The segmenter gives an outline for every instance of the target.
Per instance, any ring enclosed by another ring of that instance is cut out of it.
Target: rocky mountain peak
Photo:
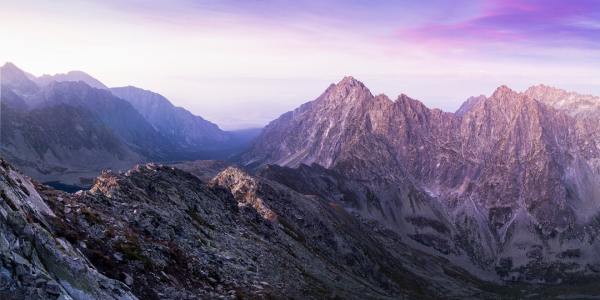
[[[357,80],[351,76],[346,76],[340,81],[336,84],[330,86],[320,98],[320,99],[324,99],[334,103],[345,103],[360,102],[368,99],[372,99],[373,96],[368,88],[361,82]]]
[[[238,203],[238,207],[251,207],[266,220],[273,221],[277,220],[277,214],[271,210],[265,202],[259,195],[260,183],[254,178],[243,171],[235,167],[228,167],[216,176],[211,182],[211,184],[229,189]]]
[[[512,98],[517,97],[518,93],[507,86],[506,85],[502,85],[496,89],[493,93],[491,97],[492,98]]]
[[[542,84],[538,84],[530,87],[524,92],[527,93],[541,93],[545,94],[550,93],[560,93],[562,94],[567,93],[566,91],[558,88]]]
[[[456,115],[461,116],[468,112],[470,110],[480,102],[485,101],[486,97],[485,95],[480,95],[478,96],[473,96],[468,98],[460,107],[455,113]]]
[[[3,73],[3,75],[23,76],[27,78],[27,74],[13,63],[11,62],[6,62],[2,67],[1,65],[0,69]]]
[[[548,86],[546,85],[540,84],[528,88],[524,93],[534,99],[544,102],[553,103],[557,101],[562,98],[568,97],[570,92],[557,88]]]
[[[39,87],[32,81],[29,78],[26,73],[10,62],[6,62],[0,69],[0,84],[8,86],[16,90],[18,93],[30,95],[38,91]]]
[[[415,105],[415,104],[419,106],[425,106],[419,101],[414,99],[407,95],[403,93],[402,92],[397,98],[395,102],[398,103],[407,103],[411,105]]]
[[[352,87],[353,86],[365,87],[365,85],[363,83],[352,76],[346,76],[336,85],[341,86],[348,86]]]
[[[573,116],[580,115],[596,115],[600,110],[600,97],[589,95],[585,95],[567,91],[565,90],[540,84],[529,88],[522,94],[524,94],[536,100],[560,110],[562,110]]]
[[[521,115],[521,114],[527,117],[527,119],[535,117],[543,104],[537,101],[526,94],[518,92],[504,85],[502,85],[496,89],[490,97],[475,104],[468,114],[473,115],[481,116],[485,115],[484,111],[491,113],[497,117],[503,115],[507,117]]]
[[[52,227],[59,218],[45,200],[38,192],[37,187],[30,179],[12,168],[7,162],[0,158],[0,256],[2,275],[2,287],[0,291],[0,298],[5,299],[113,299],[132,300],[137,299],[124,283],[107,277],[99,272],[81,252],[68,239],[56,234]]]
[[[0,68],[4,71],[8,71],[15,70],[22,71],[11,62],[7,62],[1,67]]]

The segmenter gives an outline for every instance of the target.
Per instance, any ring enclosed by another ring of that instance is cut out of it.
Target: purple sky
[[[575,91],[600,95],[600,0],[544,1],[440,1],[183,1],[10,1],[0,0],[1,60],[10,61],[35,74],[66,72],[73,69],[86,71],[110,86],[135,85],[161,93],[174,102],[228,129],[263,125],[280,114],[316,97],[332,82],[336,82],[346,75],[352,75],[365,82],[375,94],[385,93],[392,98],[403,92],[429,105],[453,112],[468,96],[491,93],[498,85],[506,84],[518,90],[534,84],[543,83]]]
[[[512,46],[516,44],[520,46],[561,47],[567,45],[580,48],[598,49],[600,45],[600,1],[594,0],[575,0],[567,1],[547,0],[541,1],[498,0],[487,1],[475,15],[465,17],[453,22],[446,22],[432,21],[409,28],[400,28],[399,36],[426,43],[430,42],[434,45],[451,46],[474,46],[507,45]]]

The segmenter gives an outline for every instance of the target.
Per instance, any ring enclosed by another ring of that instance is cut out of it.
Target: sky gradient
[[[453,112],[468,96],[491,93],[497,86],[504,84],[518,90],[540,83],[585,93],[600,95],[600,0],[558,1],[554,0],[424,1],[188,1],[180,0],[149,3],[145,1],[0,1],[0,62],[9,61],[36,75],[82,69],[110,86],[133,85],[161,93],[175,103],[228,129],[262,126],[279,115],[317,97],[330,83],[339,81],[344,75],[352,75],[365,83],[375,94],[384,93],[393,99],[401,92],[432,106]]]

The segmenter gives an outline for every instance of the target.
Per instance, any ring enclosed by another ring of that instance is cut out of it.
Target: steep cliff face
[[[0,159],[0,297],[4,299],[137,299],[125,284],[108,278],[100,273],[73,244],[62,238],[58,237],[50,225],[57,216],[45,202],[29,179],[14,169],[4,160]]]
[[[357,210],[364,216],[375,218],[439,253],[459,259],[464,256],[480,268],[494,271],[503,278],[509,278],[506,266],[511,260],[511,270],[519,270],[511,278],[524,280],[557,281],[561,276],[569,277],[564,266],[568,264],[571,271],[585,274],[599,262],[600,258],[592,254],[596,232],[583,233],[584,228],[592,228],[600,206],[596,159],[598,150],[590,148],[589,143],[596,143],[591,132],[590,117],[584,119],[548,105],[531,97],[530,93],[517,93],[504,86],[497,89],[491,96],[472,99],[460,113],[452,114],[429,108],[402,94],[395,102],[382,95],[375,97],[357,80],[347,77],[335,85],[330,86],[323,95],[270,123],[251,149],[242,159],[249,166],[272,164],[293,167],[315,163],[334,173],[337,182],[343,181],[341,194],[354,194],[358,204],[339,199],[347,207]],[[414,235],[414,218],[422,218],[424,225],[444,224],[448,231],[429,234],[425,240]],[[576,246],[581,254],[567,259],[559,254]],[[537,272],[527,272],[528,268],[552,270],[552,275],[544,276]],[[313,175],[295,179],[314,184]],[[422,200],[416,211],[413,204],[415,197]],[[286,176],[273,176],[274,181]]]
[[[578,144],[580,152],[591,166],[595,174],[600,175],[600,131],[597,129],[600,128],[600,96],[584,95],[555,88],[543,85],[538,85],[529,88],[524,93],[533,98],[573,117],[576,122],[576,132],[578,136]]]
[[[572,216],[566,204],[566,188],[562,180],[567,168],[573,164],[576,138],[572,133],[573,121],[568,117],[524,95],[516,93],[505,87],[501,87],[488,99],[475,106],[462,119],[459,136],[461,159],[475,162],[468,175],[462,178],[460,185],[467,184],[466,188],[477,201],[487,207],[522,206],[544,221],[563,228],[567,226]]]
[[[455,113],[456,115],[461,116],[468,112],[472,108],[478,103],[485,100],[487,96],[483,95],[479,95],[481,96],[476,96],[470,97],[463,103]]]

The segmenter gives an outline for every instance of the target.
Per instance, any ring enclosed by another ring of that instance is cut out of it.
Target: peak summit
[[[336,84],[335,85],[335,86],[338,90],[342,89],[349,90],[356,90],[354,89],[363,90],[368,90],[364,83],[363,83],[359,80],[351,76],[346,76]]]
[[[367,89],[365,85],[362,82],[351,76],[346,76],[334,86],[338,88],[354,88]]]
[[[18,69],[18,67],[14,64],[11,62],[7,62],[0,68],[5,69],[5,68],[8,69]]]
[[[567,95],[568,93],[567,91],[555,87],[549,86],[543,84],[540,84],[529,87],[524,93],[532,97],[538,99],[536,98],[544,99],[550,97],[563,97]],[[574,94],[576,93],[571,93]]]
[[[352,76],[346,76],[342,78],[342,80],[337,84],[359,84],[363,85],[362,82],[361,82]]]
[[[517,94],[517,92],[516,92],[505,85],[502,85],[496,89],[492,95],[492,97],[496,98],[500,97],[511,96]]]
[[[11,87],[17,91],[22,94],[32,94],[38,90],[38,86],[34,82],[30,80],[26,73],[11,62],[6,62],[0,69],[0,76],[3,84]]]
[[[357,80],[351,76],[346,76],[340,81],[336,84],[331,84],[327,89],[320,97],[322,99],[327,101],[327,103],[347,103],[360,102],[364,100],[373,98],[373,96],[367,87],[361,82]]]
[[[8,76],[9,74],[12,76],[26,76],[24,71],[23,71],[14,64],[11,62],[6,62],[0,69],[1,70],[3,75]]]
[[[525,94],[520,93],[512,89],[505,85],[502,85],[496,89],[490,97],[489,99],[514,100],[528,98]]]
[[[541,84],[534,85],[528,88],[529,89],[536,89],[553,90],[563,90],[552,86],[551,86],[543,84],[539,83]]]

